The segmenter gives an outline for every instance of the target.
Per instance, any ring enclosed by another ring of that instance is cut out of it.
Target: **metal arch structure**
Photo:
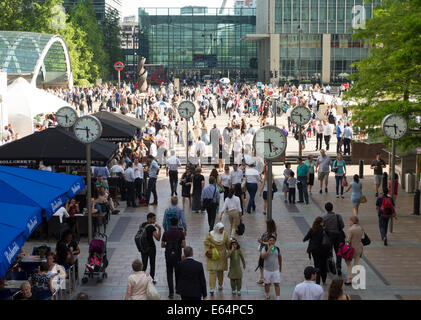
[[[73,77],[69,52],[66,44],[63,38],[58,35],[34,33],[28,32],[0,31],[0,68],[7,72],[11,77],[24,76],[32,85],[36,86],[38,78],[41,72],[45,81],[48,71],[45,66],[45,60],[52,47],[59,42],[63,56],[58,61],[66,70],[62,73],[66,75],[66,81],[69,88],[73,88]]]
[[[61,44],[66,61],[66,65],[67,73],[69,88],[71,89],[73,86],[73,78],[70,60],[70,58],[67,46],[64,40],[61,36],[54,35],[48,42],[46,46],[44,48],[35,66],[33,75],[31,83],[32,85],[36,86],[36,81],[40,71],[44,64],[44,60],[53,44],[57,42]],[[45,68],[43,68],[43,69],[45,73]]]

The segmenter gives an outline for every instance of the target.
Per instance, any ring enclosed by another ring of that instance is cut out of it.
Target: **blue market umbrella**
[[[19,228],[9,225],[0,223],[0,278],[3,278],[19,252],[21,247],[24,245],[25,239],[24,233],[23,229]]]
[[[16,204],[35,207],[39,207],[47,220],[68,200],[85,188],[83,177],[77,176],[38,170],[12,167],[0,166],[0,203]]]
[[[14,227],[20,229],[23,233],[26,240],[31,234],[42,221],[41,208],[22,205],[11,204],[7,203],[0,203],[0,224],[9,226]]]

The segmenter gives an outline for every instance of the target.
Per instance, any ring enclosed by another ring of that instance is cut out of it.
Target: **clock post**
[[[92,193],[91,186],[91,144],[89,143],[87,144],[86,145],[86,157],[87,163],[86,167],[87,173],[87,199],[88,219],[88,243],[90,243],[91,242],[93,237],[92,232],[92,210],[91,197]]]
[[[394,181],[395,171],[396,144],[396,140],[402,138],[406,133],[408,129],[408,124],[405,118],[398,114],[389,114],[383,119],[382,124],[382,130],[386,137],[392,139],[392,157],[390,165],[390,179],[391,189],[390,191],[392,199],[394,199],[395,185]],[[390,232],[393,233],[393,217],[390,220]],[[388,130],[391,128],[393,130]]]
[[[186,120],[186,166],[187,166],[189,162],[188,145],[188,141],[189,127],[188,125],[189,119],[193,117],[196,111],[196,107],[194,103],[188,100],[184,100],[179,103],[178,108],[178,112],[180,116]]]
[[[272,199],[273,201],[272,195],[273,197],[272,190],[272,182],[273,184],[272,177],[272,160],[268,159],[267,162],[267,208],[267,221],[271,220],[272,218]]]
[[[299,156],[301,159],[302,155],[302,147],[301,143],[302,139],[302,134],[301,125],[298,126],[299,134]]]

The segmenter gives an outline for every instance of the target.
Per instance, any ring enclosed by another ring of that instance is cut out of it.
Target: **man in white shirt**
[[[139,201],[142,199],[142,190],[144,173],[144,169],[142,164],[140,163],[138,158],[135,158],[134,161],[133,168],[135,179],[134,181],[135,193],[136,196]]]
[[[135,200],[135,186],[134,182],[136,178],[135,175],[133,168],[133,163],[129,162],[125,171],[124,176],[126,187],[126,189],[127,207],[131,206],[136,207]]]
[[[177,192],[178,174],[178,169],[181,165],[179,158],[177,158],[175,154],[175,150],[171,150],[171,156],[167,159],[166,164],[166,175],[170,177],[169,178],[171,189],[171,198],[175,193],[175,196],[178,196]]]
[[[343,131],[344,152],[344,155],[349,155],[351,154],[350,149],[351,141],[353,133],[353,131],[349,123],[347,123]]]
[[[316,170],[316,174],[318,171],[318,179],[320,182],[320,189],[319,193],[322,194],[323,179],[324,181],[325,179],[325,192],[328,193],[328,181],[330,170],[330,164],[331,160],[329,156],[325,153],[325,150],[321,149],[320,154],[317,159],[315,168]]]
[[[333,130],[330,124],[325,121],[324,122],[324,131],[323,133],[326,146],[326,151],[330,150],[329,149],[329,145],[331,137],[332,133],[333,135]]]
[[[195,148],[196,153],[197,154],[195,154],[198,159],[199,163],[199,166],[201,166],[203,158],[206,152],[206,146],[204,142],[202,141],[200,136],[199,135],[198,140],[196,143],[196,150]]]
[[[241,219],[240,215],[241,213],[241,205],[239,197],[235,196],[234,193],[233,189],[230,189],[227,198],[226,198],[219,217],[219,221],[222,221],[222,217],[224,212],[228,215],[231,227],[231,229],[230,237],[235,239],[236,229]]]
[[[319,285],[315,283],[316,275],[319,270],[311,266],[305,267],[304,273],[305,281],[304,281],[296,286],[291,300],[325,300],[325,294],[323,288]]]
[[[252,151],[253,134],[249,131],[248,132],[245,136],[244,139],[245,154],[251,155]]]
[[[322,145],[324,129],[324,126],[322,121],[320,121],[318,125],[317,127],[316,125],[316,151],[320,149],[322,149]]]
[[[221,135],[221,134],[219,130],[216,125],[215,123],[214,125],[210,132],[210,141],[212,145],[212,156],[213,158],[217,158],[218,157],[219,145],[219,139]]]
[[[241,186],[243,178],[243,172],[239,167],[238,169],[238,164],[233,164],[233,169],[230,173],[230,188],[233,188],[235,192],[235,195],[241,199],[242,194],[242,190]],[[240,200],[241,204],[242,211],[243,213],[243,202],[241,201]]]
[[[241,162],[241,156],[242,152],[243,144],[241,137],[242,136],[237,136],[235,141],[233,145],[234,157],[234,162],[240,164]]]
[[[123,158],[119,161],[119,163],[111,167],[110,172],[113,178],[114,177],[115,177],[124,175],[124,168],[125,162]]]

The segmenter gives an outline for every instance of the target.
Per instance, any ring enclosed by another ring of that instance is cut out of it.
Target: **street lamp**
[[[298,80],[300,83],[301,77],[301,34],[302,30],[300,25],[299,24],[297,28],[298,32],[299,49],[299,53],[298,70]]]

